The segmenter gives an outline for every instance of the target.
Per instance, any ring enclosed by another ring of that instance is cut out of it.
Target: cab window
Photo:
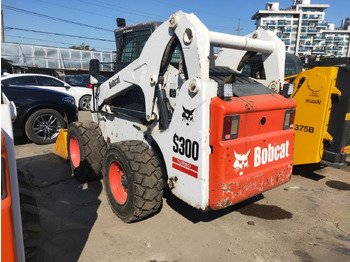
[[[38,85],[36,78],[33,76],[20,76],[22,77],[18,77],[10,78],[8,84],[11,85]]]

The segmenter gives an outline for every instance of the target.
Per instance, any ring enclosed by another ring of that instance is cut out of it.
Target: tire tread
[[[81,153],[81,160],[79,167],[75,168],[71,163],[71,165],[74,175],[78,181],[83,182],[87,182],[98,178],[102,171],[103,162],[106,149],[106,144],[103,137],[102,133],[97,123],[90,121],[92,122],[74,122],[70,124],[68,131],[68,140],[67,138],[68,151],[69,153],[69,139],[71,135],[75,135],[80,145]],[[70,153],[69,158],[70,160]]]
[[[120,217],[111,204],[112,209],[123,221],[128,223],[138,221],[146,218],[158,212],[162,205],[164,181],[158,159],[156,155],[150,147],[142,141],[134,140],[129,140],[116,143],[111,145],[112,148],[118,148],[124,155],[130,167],[133,176],[135,196],[134,197],[134,213],[127,217]]]

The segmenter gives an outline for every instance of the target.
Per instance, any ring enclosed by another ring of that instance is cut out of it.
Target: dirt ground
[[[303,166],[296,168],[290,182],[246,201],[223,210],[202,213],[194,209],[173,196],[164,197],[162,210],[156,215],[141,222],[125,224],[115,216],[109,206],[100,180],[82,184],[72,178],[69,163],[52,153],[54,145],[38,146],[23,139],[18,139],[15,147],[18,168],[29,176],[39,208],[42,231],[42,243],[35,261],[51,262],[64,261],[222,261],[350,261],[350,164],[340,169],[318,165]],[[80,112],[80,118],[86,119],[90,117],[87,112]]]

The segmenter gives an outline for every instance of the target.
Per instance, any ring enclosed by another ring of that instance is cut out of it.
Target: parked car
[[[72,86],[76,86],[83,87],[92,88],[92,86],[90,83],[90,75],[88,74],[79,74],[75,75],[65,75],[65,80],[68,84]],[[98,85],[100,85],[106,81],[108,80],[108,78],[102,75],[100,75],[98,80]]]
[[[86,88],[80,87],[72,87],[67,83],[56,78],[51,76],[40,74],[9,74],[11,75],[1,76],[1,84],[12,87],[13,86],[29,86],[58,91],[65,93],[74,97],[77,107],[83,110],[90,110],[90,104],[92,93],[92,91]]]
[[[78,119],[78,111],[73,97],[69,95],[57,91],[25,86],[11,86],[1,84],[1,91],[7,96],[9,100],[15,102],[17,113],[17,117],[13,124],[14,134],[17,136],[26,134],[29,139],[35,143],[40,144],[54,143],[61,128],[66,128],[68,124]]]

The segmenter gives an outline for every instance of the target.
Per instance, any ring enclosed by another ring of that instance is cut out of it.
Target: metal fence
[[[14,66],[32,67],[54,69],[72,69],[89,70],[89,61],[92,59],[98,59],[101,63],[100,71],[115,71],[111,63],[115,61],[115,53],[111,52],[89,51],[64,48],[40,46],[14,43],[1,42],[1,57],[6,59],[12,61]],[[107,64],[103,64],[104,61]]]

